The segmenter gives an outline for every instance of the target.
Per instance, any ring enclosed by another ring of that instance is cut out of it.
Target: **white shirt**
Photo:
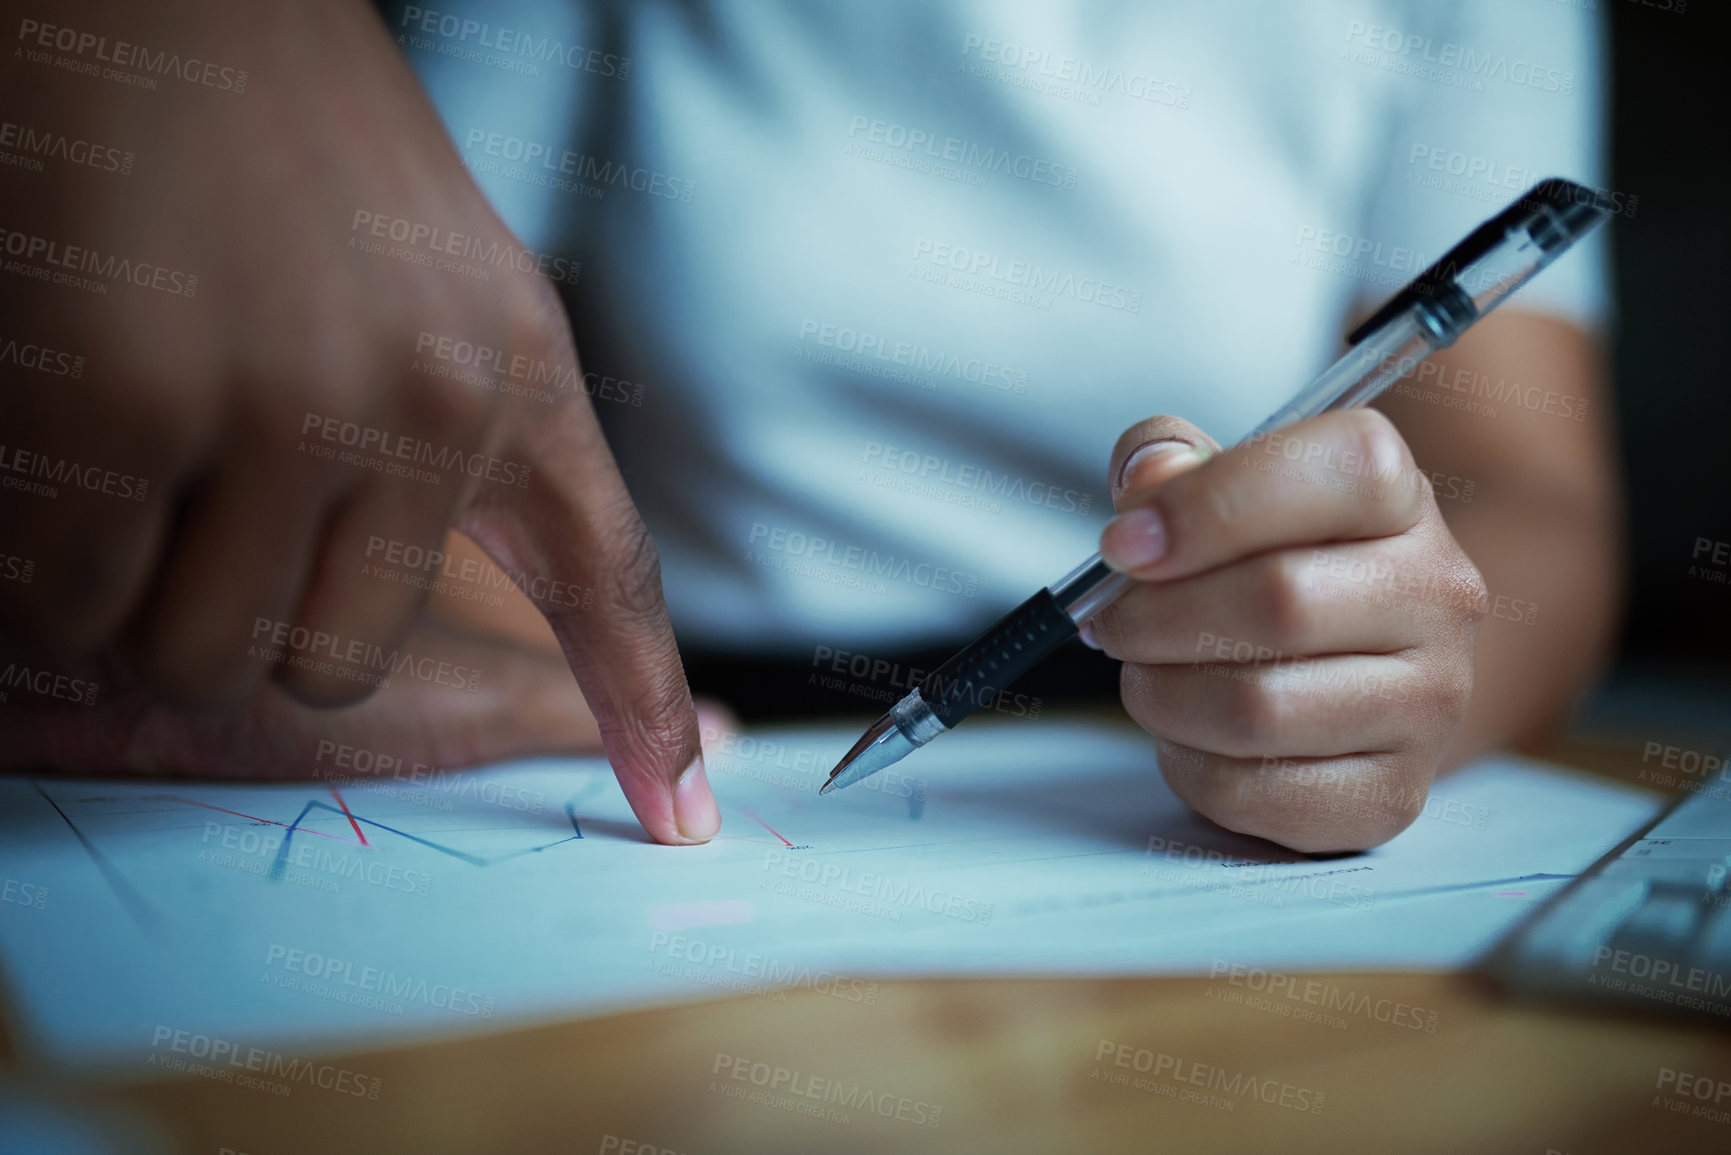
[[[741,3],[449,4],[394,23],[475,176],[528,246],[584,260],[571,305],[580,354],[628,484],[661,549],[666,592],[682,644],[787,655],[816,644],[882,650],[968,635],[1093,552],[1110,508],[1106,456],[1121,429],[1156,412],[1183,415],[1226,444],[1240,438],[1339,353],[1349,318],[1386,296],[1526,186],[1552,174],[1602,186],[1600,44],[1592,16],[1558,0],[1480,0],[1448,5],[1350,0],[1188,3]],[[1543,273],[1520,302],[1592,327],[1606,316],[1602,236]]]

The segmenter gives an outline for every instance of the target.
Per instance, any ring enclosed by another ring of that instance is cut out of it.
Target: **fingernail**
[[[1165,553],[1167,544],[1163,520],[1155,510],[1146,507],[1129,510],[1115,518],[1103,531],[1101,549],[1105,559],[1113,569],[1123,572],[1144,568],[1158,561]]]
[[[1123,462],[1114,483],[1114,496],[1123,491],[1128,480],[1141,465],[1153,459],[1180,454],[1197,455],[1199,449],[1190,443],[1176,439],[1161,439],[1141,444]]]
[[[1083,644],[1090,648],[1098,651],[1103,649],[1102,645],[1095,639],[1090,623],[1084,623],[1079,627],[1078,635]]]
[[[677,781],[674,791],[674,813],[677,829],[682,836],[692,842],[707,842],[717,834],[722,823],[719,808],[707,779],[703,760],[700,755],[690,764]]]

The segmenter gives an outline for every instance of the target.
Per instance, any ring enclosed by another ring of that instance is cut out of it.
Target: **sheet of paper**
[[[856,1002],[875,997],[873,981],[890,976],[1217,973],[1233,965],[1283,969],[1446,968],[1466,964],[1532,907],[1654,813],[1655,796],[1512,759],[1489,760],[1442,781],[1409,831],[1370,854],[1311,860],[1218,829],[1188,812],[1163,785],[1146,735],[1093,724],[972,723],[864,784],[823,798],[814,791],[856,734],[836,729],[788,730],[731,738],[708,762],[724,816],[723,836],[703,848],[664,848],[645,842],[605,764],[592,760],[523,762],[462,776],[376,762],[367,751],[326,751],[317,781],[284,785],[0,780],[0,958],[32,1046],[66,1063],[157,1065],[263,1047],[273,1056],[732,993],[806,987]]]

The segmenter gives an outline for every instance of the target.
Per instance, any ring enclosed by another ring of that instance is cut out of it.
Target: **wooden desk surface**
[[[916,981],[879,984],[871,1006],[809,991],[735,998],[463,1039],[331,1056],[333,1064],[381,1081],[376,1101],[297,1082],[287,1097],[199,1077],[79,1086],[71,1092],[80,1111],[116,1104],[162,1126],[172,1151],[274,1155],[290,1152],[618,1152],[622,1155],[838,1152],[1529,1152],[1533,1155],[1731,1151],[1731,1032],[1682,1022],[1508,1002],[1470,975],[1322,974],[1310,1001],[1218,979]],[[1684,1091],[1728,1089],[1716,1105],[1659,1085],[1666,1070],[1709,1079]],[[28,1055],[10,1059],[28,1079]]]

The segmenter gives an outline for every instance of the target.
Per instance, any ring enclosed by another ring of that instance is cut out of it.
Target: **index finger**
[[[1249,441],[1139,493],[1126,493],[1118,502],[1123,511],[1103,532],[1101,550],[1109,565],[1142,581],[1186,577],[1272,550],[1301,545],[1392,536],[1409,530],[1423,518],[1429,497],[1427,480],[1416,470],[1405,442],[1387,418],[1374,410],[1358,409],[1325,414]]]
[[[546,616],[599,726],[605,750],[632,810],[652,837],[663,843],[704,842],[716,835],[722,821],[702,761],[699,725],[663,598],[657,548],[637,513],[586,397],[578,392],[524,423],[511,444],[526,472],[521,488],[484,486],[458,526],[486,550]]]

